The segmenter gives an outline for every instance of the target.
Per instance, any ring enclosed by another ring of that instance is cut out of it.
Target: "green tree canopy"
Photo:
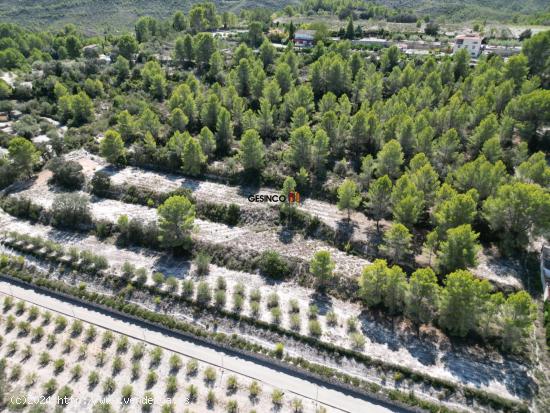
[[[163,246],[169,248],[188,247],[191,241],[191,232],[194,227],[195,211],[194,205],[184,196],[176,195],[169,198],[161,205],[157,208],[159,232],[159,240]]]

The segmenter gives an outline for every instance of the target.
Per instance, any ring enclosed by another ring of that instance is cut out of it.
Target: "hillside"
[[[484,19],[508,20],[512,18],[516,15],[532,15],[549,9],[548,1],[544,0],[468,0],[461,1],[453,0],[378,0],[375,2],[396,9],[407,9],[412,10],[420,14],[425,14],[433,16],[443,16],[447,20],[486,20]]]
[[[158,18],[165,18],[171,15],[177,10],[187,11],[195,1],[190,0],[46,0],[38,2],[31,0],[0,0],[0,21],[20,24],[34,28],[60,27],[71,22],[89,33],[101,33],[108,28],[115,31],[125,28],[132,27],[136,19],[141,16],[147,15]],[[255,0],[222,0],[214,2],[219,9],[237,12],[244,8],[265,7],[273,8],[294,2],[291,0],[284,0],[280,1],[270,0],[259,2]]]

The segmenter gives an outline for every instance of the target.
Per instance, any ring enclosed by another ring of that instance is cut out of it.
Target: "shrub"
[[[131,380],[133,381],[138,379],[141,375],[141,367],[140,363],[136,362],[134,362],[133,364],[132,362],[131,373]]]
[[[166,283],[166,284],[168,291],[173,292],[177,292],[178,288],[178,279],[176,278],[177,277],[171,276],[167,278]]]
[[[91,181],[92,193],[100,197],[106,197],[111,190],[111,181],[110,176],[106,173],[102,171],[96,171]]]
[[[106,355],[105,351],[101,351],[96,354],[96,362],[97,366],[103,366],[105,363]]]
[[[188,399],[190,403],[195,403],[198,397],[198,389],[196,385],[190,384],[187,388]]]
[[[223,290],[216,290],[215,294],[214,295],[214,299],[216,307],[221,308],[225,307],[226,303],[226,292]]]
[[[206,368],[204,372],[204,378],[205,382],[209,385],[211,385],[215,382],[216,378],[216,372],[214,368],[210,366]]]
[[[57,384],[56,380],[52,378],[43,384],[43,393],[45,396],[49,396],[53,395],[53,394],[57,388]]]
[[[292,314],[295,313],[299,313],[300,309],[298,301],[296,299],[293,299],[289,300],[289,307],[288,312]]]
[[[51,209],[51,225],[72,228],[86,227],[92,222],[92,218],[89,206],[89,201],[87,196],[77,193],[58,194],[54,199]]]
[[[156,347],[151,350],[150,355],[150,365],[156,367],[160,364],[161,358],[162,360],[163,351],[160,347]]]
[[[227,382],[227,389],[230,394],[232,394],[236,392],[238,388],[238,380],[236,376],[232,375],[228,377]]]
[[[116,383],[114,379],[110,377],[104,381],[102,388],[104,396],[105,395],[109,395],[113,393],[115,391],[116,387]]]
[[[322,332],[321,326],[318,320],[310,320],[308,324],[308,326],[309,334],[315,337],[317,337],[321,336]]]
[[[346,323],[347,325],[347,330],[352,333],[357,331],[357,318],[353,317],[349,317],[351,318],[348,318]]]
[[[157,374],[153,371],[150,370],[147,375],[146,378],[146,388],[148,389],[154,386],[156,383],[158,379],[158,378]]]
[[[284,394],[281,390],[277,389],[273,390],[271,397],[273,405],[278,408],[279,408],[282,406]]]
[[[81,333],[83,329],[83,324],[81,320],[74,320],[71,326],[71,336],[74,337],[78,337]]]
[[[259,262],[259,268],[262,274],[266,275],[273,278],[279,279],[287,277],[290,273],[289,269],[287,264],[277,252],[273,251],[265,251],[261,256]]]
[[[188,361],[186,365],[186,375],[189,376],[194,376],[197,374],[198,370],[198,364],[197,360],[192,359]]]
[[[14,366],[13,367],[10,373],[9,380],[12,381],[17,381],[20,379],[21,375],[22,369],[21,365],[18,364]]]
[[[355,332],[357,333],[352,333],[350,337],[351,337],[352,343],[352,347],[357,350],[361,350],[364,348],[365,342],[365,338],[361,333]]]
[[[82,172],[82,167],[78,162],[72,161],[65,161],[60,158],[54,158],[48,162],[47,168],[52,171],[53,174],[49,181],[54,184],[70,190],[74,190],[82,188],[85,180],[84,174]]]
[[[189,280],[184,280],[182,283],[182,296],[187,297],[185,298],[190,298],[193,296],[194,292],[194,283],[192,280],[188,279]]]
[[[165,391],[168,396],[171,397],[176,393],[178,386],[177,380],[175,376],[168,376],[166,380],[166,387]]]
[[[279,324],[281,320],[282,314],[280,307],[272,307],[271,310],[272,322],[275,324]]]
[[[65,360],[63,359],[58,359],[54,361],[54,372],[56,375],[61,373],[64,369],[65,365]]]
[[[135,344],[132,348],[132,360],[136,361],[137,360],[141,360],[144,354],[145,350],[145,345],[142,343],[137,343],[139,344]]]
[[[50,363],[51,358],[49,353],[47,352],[41,352],[39,356],[39,364],[42,368],[43,367]]]
[[[147,270],[144,268],[138,268],[136,271],[136,283],[139,285],[145,285],[147,281],[148,276],[147,274]]]
[[[293,313],[290,317],[290,327],[292,330],[299,331],[301,326],[301,319],[299,314]]]
[[[336,326],[338,322],[338,319],[336,313],[332,310],[331,310],[327,312],[326,317],[326,321],[329,326]]]
[[[77,381],[81,378],[82,374],[82,368],[79,363],[71,369],[71,376],[74,381]]]
[[[107,348],[111,346],[114,340],[114,336],[112,332],[110,331],[105,331],[102,338],[102,348]]]
[[[196,299],[199,304],[204,305],[208,305],[211,299],[211,293],[210,288],[207,282],[203,281],[198,284],[197,291],[197,295]]]
[[[58,401],[61,405],[65,405],[69,403],[71,402],[69,400],[73,393],[73,391],[69,386],[65,385],[58,392]]]
[[[215,394],[216,393],[212,390],[209,390],[206,398],[207,406],[209,409],[213,409],[215,405],[217,400]]]
[[[261,385],[255,380],[251,382],[248,389],[249,389],[249,394],[251,399],[256,400],[258,398],[262,391]]]
[[[261,308],[260,309],[260,305],[258,301],[251,301],[250,306],[251,313],[253,317],[259,317]]]
[[[155,272],[152,277],[153,281],[157,287],[159,287],[164,283],[165,279],[165,277],[163,273],[159,272]]]
[[[67,322],[66,318],[62,316],[58,316],[55,321],[56,328],[55,329],[56,332],[59,333],[65,330],[66,326],[67,326]]]
[[[257,287],[250,292],[250,294],[249,298],[251,302],[260,302],[261,300],[261,292]]]
[[[208,274],[211,261],[211,256],[203,252],[198,252],[194,260],[194,263],[196,267],[196,271],[197,275],[202,276]]]
[[[296,398],[291,401],[291,407],[293,412],[296,413],[302,413],[303,411],[303,403],[301,399]]]
[[[319,311],[317,306],[314,304],[313,304],[309,306],[308,311],[308,315],[309,319],[316,319]]]
[[[277,293],[273,292],[268,296],[267,303],[267,307],[269,308],[278,307],[279,305],[279,297]]]
[[[86,331],[85,336],[85,341],[89,343],[94,341],[96,336],[97,336],[97,331],[95,327],[94,326],[90,326]]]
[[[274,351],[275,356],[281,359],[284,353],[284,347],[283,343],[276,343]]]
[[[124,367],[124,363],[121,357],[120,356],[116,356],[113,360],[112,367],[112,373],[113,375],[117,375]]]
[[[92,389],[96,387],[99,382],[99,374],[96,372],[94,371],[90,373],[88,377],[88,387]]]
[[[172,354],[169,359],[169,365],[171,372],[177,372],[182,366],[182,361],[180,357],[176,354]]]
[[[227,402],[226,409],[227,413],[237,413],[238,411],[238,404],[236,400],[230,400]]]
[[[123,401],[124,404],[129,404],[130,402],[130,398],[132,397],[133,393],[133,387],[130,385],[124,385],[121,390],[121,394]]]

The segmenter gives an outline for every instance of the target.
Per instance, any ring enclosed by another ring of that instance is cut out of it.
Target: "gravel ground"
[[[167,174],[145,170],[133,167],[117,169],[108,166],[102,158],[92,155],[85,151],[81,150],[70,153],[67,157],[83,164],[85,174],[90,178],[96,170],[103,170],[111,176],[112,182],[118,185],[132,185],[157,191],[162,190],[168,191],[183,187],[192,190],[194,197],[200,201],[224,204],[235,203],[245,210],[249,211],[262,211],[255,218],[265,221],[265,217],[273,214],[272,204],[248,202],[248,195],[258,193],[271,195],[278,192],[268,188],[245,188],[226,185],[219,183],[187,178],[172,174]],[[350,239],[368,246],[376,235],[375,222],[359,212],[352,212],[349,226],[345,211],[341,211],[333,204],[327,202],[305,198],[299,209],[319,218],[323,222],[335,230],[346,231],[353,230]],[[479,263],[477,267],[471,269],[476,276],[487,279],[496,285],[505,289],[514,290],[523,288],[519,265],[497,256],[485,248],[479,255]],[[382,229],[387,228],[391,223],[383,220],[380,224]],[[353,269],[348,266],[344,271]]]
[[[150,351],[156,346],[128,337],[128,351],[122,352],[116,351],[116,345],[121,335],[116,332],[113,344],[107,348],[103,348],[101,342],[105,329],[96,327],[97,335],[93,342],[85,344],[84,334],[89,324],[83,323],[84,331],[73,338],[69,330],[74,318],[65,316],[68,322],[67,328],[61,332],[55,330],[54,319],[60,314],[50,311],[53,321],[45,325],[41,316],[30,322],[31,328],[42,326],[45,335],[39,340],[33,340],[31,335],[21,335],[17,327],[8,331],[3,321],[1,329],[4,344],[0,349],[0,357],[7,357],[9,385],[13,394],[25,394],[29,400],[39,399],[43,392],[43,384],[52,378],[56,380],[58,389],[65,385],[71,387],[74,398],[96,400],[104,398],[113,405],[115,411],[140,412],[141,408],[137,400],[127,405],[121,405],[121,388],[129,383],[133,388],[133,397],[143,397],[146,391],[150,391],[155,401],[153,412],[160,412],[162,404],[173,403],[178,411],[188,408],[194,411],[208,412],[206,398],[209,388],[215,392],[217,403],[216,411],[222,411],[229,400],[237,400],[241,412],[255,409],[259,412],[272,411],[271,394],[274,388],[265,383],[260,383],[262,392],[257,401],[253,402],[248,396],[248,387],[252,380],[245,376],[233,374],[199,361],[197,374],[190,376],[186,375],[185,367],[190,358],[180,355],[183,367],[178,371],[171,371],[168,360],[173,353],[164,350],[159,366],[151,365]],[[132,358],[132,350],[135,345],[144,345],[144,357],[138,363],[141,373],[139,378],[133,380],[131,374]],[[72,413],[91,412],[93,407],[75,401],[63,410]],[[178,390],[173,397],[165,393],[165,381],[170,376],[175,376],[178,383]],[[213,368],[216,373],[216,380],[211,386],[203,382],[204,372],[207,367]],[[28,312],[17,315],[13,306],[11,309],[2,313],[3,320],[10,315],[16,316],[17,322],[29,320]],[[103,383],[109,377],[113,377],[116,385],[114,392],[108,395],[103,394]],[[238,388],[235,393],[227,391],[227,380],[231,374],[237,378]],[[280,412],[290,412],[290,401],[296,397],[286,392]],[[316,403],[308,399],[302,399],[304,412],[311,413],[316,411]],[[145,379],[149,370],[154,371],[158,377],[156,384],[148,388]],[[88,375],[94,371],[100,375],[100,383],[94,387],[88,386]],[[187,388],[192,384],[198,388],[197,401],[189,402]],[[42,368],[39,363],[39,355],[43,352],[49,352],[52,361]],[[116,356],[120,356],[124,366],[118,374],[113,374],[113,362]],[[53,360],[65,359],[65,368],[59,373],[54,372]],[[46,400],[49,411],[53,411],[57,401],[57,392],[50,400]],[[80,365],[82,372],[81,377],[76,380],[71,371],[75,365]],[[30,373],[36,374],[35,383],[27,387],[25,380]],[[47,346],[47,334],[54,334],[56,344],[51,347]],[[31,345],[32,355],[28,358],[24,359],[23,350],[26,345]],[[99,366],[97,356],[101,351],[105,351],[105,364]],[[8,343],[17,342],[17,349],[15,353],[9,353]],[[11,378],[14,369],[21,369],[19,378]],[[68,352],[64,346],[67,340],[71,341],[72,347]],[[327,408],[327,412],[341,412],[337,409]],[[84,345],[82,355],[79,348]],[[27,309],[32,305],[26,303]],[[2,299],[5,294],[0,293]]]
[[[269,322],[274,321],[267,306],[267,299],[270,294],[277,292],[282,313],[281,325],[290,328],[289,300],[297,300],[299,309],[301,334],[308,335],[308,307],[314,303],[319,309],[318,319],[322,327],[322,340],[349,348],[353,346],[347,326],[347,320],[352,317],[357,318],[357,330],[365,337],[365,345],[360,351],[373,358],[398,364],[446,380],[482,388],[505,397],[527,397],[529,380],[527,366],[483,349],[464,346],[452,346],[445,336],[434,328],[424,326],[419,335],[404,320],[396,319],[394,324],[362,309],[360,305],[320,295],[312,288],[304,288],[292,282],[274,282],[256,274],[229,270],[212,264],[208,276],[200,277],[196,275],[194,265],[182,259],[168,258],[162,254],[145,249],[124,249],[102,242],[91,236],[70,240],[71,234],[40,225],[34,225],[0,214],[0,228],[46,237],[58,241],[68,240],[68,244],[103,255],[116,267],[127,261],[146,268],[151,272],[161,270],[166,276],[173,275],[179,278],[190,278],[197,282],[205,280],[213,287],[220,276],[227,282],[226,309],[233,309],[233,292],[237,283],[245,285],[245,297],[242,313],[251,315],[248,296],[253,289],[259,289],[262,294],[260,319]],[[254,328],[244,330],[240,327],[231,325],[226,328],[226,332],[234,332],[236,328],[253,340],[265,343]],[[336,313],[338,321],[336,326],[327,326],[326,315],[331,310]],[[312,356],[298,346],[293,350],[298,354],[308,358]],[[44,270],[49,269],[38,260],[32,259],[31,263]],[[373,380],[377,377],[371,372]],[[212,323],[215,319],[205,321]]]

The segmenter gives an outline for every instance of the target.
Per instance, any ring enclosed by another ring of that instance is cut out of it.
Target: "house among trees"
[[[294,42],[296,46],[303,47],[313,47],[314,43],[315,34],[315,30],[297,30],[294,37]]]
[[[477,58],[481,52],[481,47],[482,37],[476,34],[463,34],[455,37],[455,40],[453,46],[453,53],[455,53],[460,49],[466,49],[473,58]]]

